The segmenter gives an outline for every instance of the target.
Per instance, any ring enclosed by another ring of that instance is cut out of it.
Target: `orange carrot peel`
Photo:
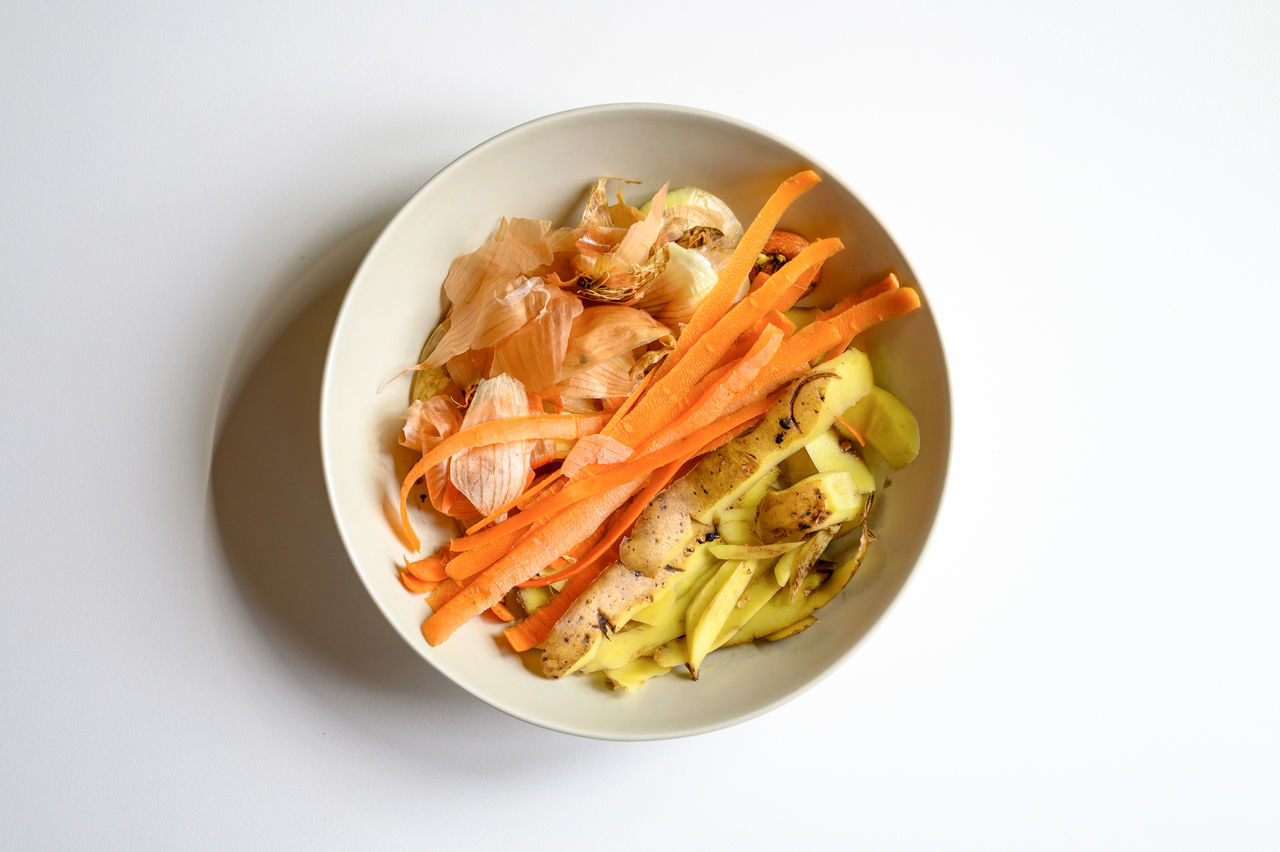
[[[606,567],[614,561],[615,553],[606,552],[591,563],[584,563],[582,570],[571,578],[556,596],[518,624],[504,630],[504,636],[515,652],[525,651],[545,641],[551,630],[576,599],[584,593]]]
[[[450,547],[456,551],[468,551],[506,541],[512,530],[519,530],[582,501],[608,491],[620,481],[627,481],[636,477],[644,478],[655,469],[691,455],[728,429],[741,425],[763,413],[761,406],[765,400],[761,398],[736,409],[680,439],[617,464],[585,467],[578,477],[557,494],[533,505],[528,509],[476,534],[452,540]]]
[[[821,177],[811,170],[805,170],[785,180],[771,196],[740,239],[734,251],[719,272],[717,284],[698,306],[677,343],[676,350],[669,356],[660,369],[659,379],[671,371],[687,354],[692,345],[724,316],[782,215],[796,199],[821,181]]]
[[[570,547],[590,535],[601,523],[642,486],[644,479],[639,478],[621,484],[599,495],[598,499],[580,501],[556,516],[521,540],[511,551],[475,576],[467,585],[427,619],[422,626],[423,636],[430,645],[438,645],[450,636],[464,623],[502,600],[508,590],[532,577]]]
[[[835,238],[814,242],[785,265],[762,286],[735,305],[715,324],[690,345],[686,354],[665,376],[660,376],[621,422],[618,438],[634,447],[658,429],[670,410],[684,410],[696,386],[730,350],[741,334],[753,326],[772,310],[785,311],[804,292],[794,286],[803,273],[816,264],[823,262],[843,246]],[[682,333],[680,340],[691,334],[692,322]]]
[[[620,511],[611,518],[607,529],[591,550],[576,563],[556,572],[528,580],[517,585],[521,587],[546,586],[574,575],[588,567],[612,547],[616,546],[619,540],[634,524],[643,510],[651,501],[671,480],[683,462],[677,460],[656,471],[649,479],[644,488]]]
[[[437,583],[448,577],[446,569],[453,555],[446,544],[424,560],[410,561],[406,558],[404,570],[422,582]]]
[[[543,414],[522,416],[484,422],[458,432],[444,439],[425,454],[411,467],[402,484],[400,502],[401,523],[408,543],[416,551],[422,545],[408,518],[407,501],[414,484],[432,468],[460,452],[475,447],[520,440],[555,439],[575,439],[598,432],[609,419],[603,415],[583,416],[568,414]]]

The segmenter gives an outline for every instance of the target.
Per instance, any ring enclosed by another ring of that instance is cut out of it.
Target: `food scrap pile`
[[[845,586],[873,537],[865,524],[877,483],[863,460],[868,449],[894,467],[908,463],[919,449],[918,429],[908,409],[875,383],[867,357],[851,344],[860,331],[918,308],[918,295],[891,275],[825,310],[795,307],[842,244],[836,239],[808,240],[775,227],[792,202],[820,181],[808,170],[784,180],[745,231],[723,201],[699,189],[662,187],[641,209],[608,197],[606,178],[594,186],[578,226],[554,229],[544,220],[504,219],[489,242],[452,262],[443,286],[452,307],[424,345],[400,442],[418,455],[401,486],[400,517],[404,539],[416,551],[422,546],[409,517],[416,488],[435,510],[457,520],[460,534],[425,558],[406,561],[399,574],[405,589],[426,596],[432,612],[421,628],[428,643],[438,645],[478,614],[504,622],[506,642],[549,678],[590,670],[629,690],[680,665],[696,678],[708,653],[721,646],[792,635],[815,621],[813,613]],[[853,542],[850,557],[834,564],[823,559],[839,541]]]

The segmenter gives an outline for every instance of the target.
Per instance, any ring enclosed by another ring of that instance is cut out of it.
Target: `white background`
[[[422,3],[7,4],[0,27],[0,410],[3,584],[0,649],[0,847],[833,848],[1276,848],[1280,843],[1280,695],[1275,414],[1280,204],[1280,8],[1274,4],[690,4]],[[544,731],[493,712],[432,671],[382,621],[344,559],[321,486],[316,425],[321,358],[343,286],[380,225],[438,167],[496,132],[542,114],[594,102],[676,102],[725,112],[785,135],[841,173],[896,235],[931,299],[948,349],[956,407],[950,490],[927,554],[891,612],[838,673],[788,706],[740,727],[684,741],[605,744]]]

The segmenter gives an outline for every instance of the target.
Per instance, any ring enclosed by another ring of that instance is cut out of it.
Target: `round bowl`
[[[353,279],[337,320],[327,358],[321,402],[321,441],[326,484],[340,534],[356,570],[388,621],[423,658],[474,696],[515,717],[555,730],[597,738],[637,740],[684,736],[726,727],[774,708],[817,682],[841,661],[884,613],[919,558],[939,507],[949,454],[950,396],[941,341],[928,307],[872,330],[856,341],[872,358],[878,382],[900,396],[919,418],[922,449],[916,462],[895,474],[873,517],[878,539],[850,585],[819,613],[819,624],[783,642],[751,644],[719,651],[709,658],[699,682],[676,676],[654,679],[633,694],[608,691],[586,676],[550,681],[532,674],[496,641],[497,625],[477,618],[439,647],[429,647],[419,631],[429,607],[401,587],[395,570],[404,550],[390,523],[398,496],[395,440],[407,402],[407,378],[382,386],[415,358],[443,308],[440,286],[451,260],[486,241],[502,216],[545,218],[558,225],[577,219],[590,184],[605,174],[644,181],[628,188],[628,201],[638,204],[662,184],[700,186],[722,197],[746,224],[784,177],[812,166],[825,180],[795,203],[781,224],[810,236],[839,236],[847,247],[825,266],[818,298],[831,301],[894,270],[905,285],[920,288],[904,257],[887,232],[839,178],[788,142],[740,121],[699,110],[661,105],[621,104],[575,109],[528,122],[483,143],[445,167],[415,194],[382,233]],[[419,512],[416,522],[427,552],[450,537],[449,525]]]

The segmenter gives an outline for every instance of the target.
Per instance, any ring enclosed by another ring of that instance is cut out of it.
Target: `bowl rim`
[[[433,669],[469,695],[511,717],[559,733],[605,741],[652,741],[685,738],[728,728],[766,714],[804,694],[831,675],[882,623],[899,601],[929,549],[948,491],[954,418],[949,364],[941,332],[936,335],[941,379],[945,397],[946,428],[941,435],[938,497],[918,554],[885,607],[857,639],[800,686],[766,704],[699,725],[668,732],[630,734],[580,728],[531,715],[506,702],[476,692],[426,654],[423,648],[398,628],[396,620],[373,589],[361,569],[337,501],[337,491],[328,462],[329,450],[326,413],[329,409],[330,378],[337,346],[351,303],[371,261],[418,200],[432,185],[491,147],[512,137],[567,119],[599,113],[626,112],[664,113],[718,122],[764,138],[796,154],[859,203],[901,255],[910,280],[919,282],[898,241],[871,208],[838,173],[786,138],[744,120],[718,112],[689,106],[656,102],[616,102],[569,108],[530,119],[481,141],[443,166],[408,196],[391,219],[384,226],[360,262],[344,293],[326,350],[321,381],[319,429],[321,465],[330,510],[349,561],[365,590],[389,625]],[[936,329],[939,325],[932,302],[924,298]]]

